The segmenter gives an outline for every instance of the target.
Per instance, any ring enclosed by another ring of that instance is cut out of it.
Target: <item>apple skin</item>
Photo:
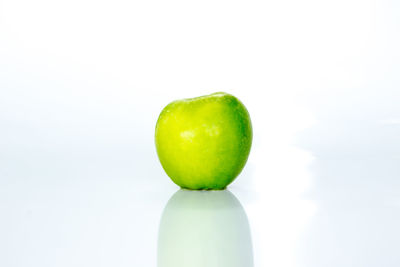
[[[174,101],[167,105],[162,111],[157,121],[155,132],[155,143],[158,156],[164,170],[174,183],[183,188],[195,190],[219,190],[224,189],[239,175],[246,163],[252,145],[252,127],[249,113],[243,104],[234,96],[223,92],[199,97]]]

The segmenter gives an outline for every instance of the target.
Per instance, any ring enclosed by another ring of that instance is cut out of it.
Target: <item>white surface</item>
[[[40,266],[157,266],[158,232],[162,215],[168,201],[178,189],[166,176],[158,162],[153,143],[154,125],[160,111],[169,101],[225,90],[239,97],[249,109],[254,126],[254,141],[249,161],[242,173],[229,189],[241,204],[234,204],[234,211],[247,216],[252,248],[242,243],[244,259],[249,259],[248,250],[253,254],[254,266],[361,267],[400,267],[400,75],[400,26],[398,1],[207,1],[37,1],[1,0],[0,5],[0,266],[11,267]],[[237,232],[248,238],[246,224],[220,219],[210,229],[238,224]],[[209,238],[216,244],[224,244],[223,233]],[[192,241],[182,253],[204,245]],[[213,207],[204,214],[218,214]],[[233,241],[228,244],[237,249]]]

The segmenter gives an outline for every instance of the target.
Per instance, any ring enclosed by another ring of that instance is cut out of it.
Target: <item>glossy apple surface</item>
[[[249,113],[243,104],[235,97],[229,94],[220,92],[205,96],[175,101],[167,105],[162,111],[156,124],[155,137],[156,150],[160,161],[163,168],[172,181],[183,188],[199,190],[204,189],[223,189],[237,177],[245,165],[250,151],[252,140],[252,128]]]

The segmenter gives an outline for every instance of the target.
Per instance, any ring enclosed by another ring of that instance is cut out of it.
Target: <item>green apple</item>
[[[252,127],[249,113],[243,104],[235,97],[227,93],[220,92],[200,97],[173,101],[162,110],[157,122],[155,132],[155,143],[158,156],[163,168],[172,181],[183,188],[198,190],[216,190],[223,189],[237,177],[245,165],[249,154],[252,142]]]
[[[246,213],[239,201],[229,190],[219,191],[200,191],[178,190],[170,199],[164,209],[160,222],[158,237],[158,248],[157,257],[158,267],[253,267],[253,253],[250,229]]]

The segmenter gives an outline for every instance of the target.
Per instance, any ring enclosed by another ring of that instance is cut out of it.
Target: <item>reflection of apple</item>
[[[164,108],[159,117],[156,125],[155,138],[156,148],[161,164],[168,175],[175,183],[183,188],[194,189],[223,189],[234,180],[244,167],[250,151],[252,140],[252,127],[248,112],[243,104],[234,96],[224,93],[215,93],[210,95],[176,101],[172,102]]]
[[[253,267],[253,257],[250,230],[246,214],[240,203],[232,193],[227,190],[223,191],[198,191],[178,190],[171,198],[168,202],[164,210],[160,223],[158,245],[158,267]]]

